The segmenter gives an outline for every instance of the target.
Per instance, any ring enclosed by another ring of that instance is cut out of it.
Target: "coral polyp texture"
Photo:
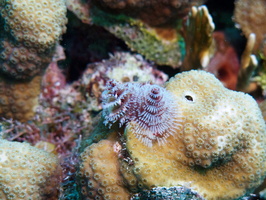
[[[266,162],[265,153],[266,149],[265,124],[260,110],[257,104],[251,96],[225,88],[221,82],[208,72],[192,70],[178,74],[167,82],[164,88],[152,85],[159,93],[164,101],[161,105],[169,105],[170,110],[165,113],[164,119],[168,119],[172,124],[166,130],[167,135],[161,143],[152,139],[161,137],[157,132],[157,128],[162,125],[157,122],[156,114],[150,118],[148,126],[140,119],[144,116],[139,115],[138,119],[133,119],[129,110],[133,105],[127,104],[134,93],[134,89],[130,89],[132,94],[127,91],[127,87],[134,87],[127,84],[119,86],[115,83],[106,90],[109,98],[107,106],[103,112],[104,123],[109,127],[109,122],[118,121],[126,124],[121,127],[112,125],[108,134],[99,142],[87,147],[82,154],[81,175],[82,180],[86,180],[93,184],[83,184],[83,188],[98,195],[103,199],[112,191],[108,186],[115,187],[113,182],[117,182],[116,186],[127,191],[122,199],[128,199],[128,192],[131,196],[141,190],[161,186],[165,187],[182,186],[191,188],[200,195],[208,200],[231,199],[237,199],[254,191],[262,182],[266,174]],[[140,105],[150,101],[149,99],[152,89],[138,91],[140,104],[136,107],[134,112],[143,111]],[[105,181],[105,174],[107,163],[114,165],[117,170],[111,182]],[[148,132],[152,134],[154,138],[148,139],[149,142],[139,139]],[[175,112],[171,105],[175,105],[180,112]],[[107,151],[113,156],[104,156]],[[105,147],[110,149],[104,152]],[[99,187],[105,183],[105,187]],[[104,125],[100,122],[99,127]],[[156,127],[150,128],[153,124]],[[110,117],[110,113],[115,114]],[[143,97],[142,92],[146,94]]]
[[[152,146],[154,142],[157,142],[163,144],[168,136],[174,134],[180,128],[182,120],[180,109],[174,103],[172,95],[163,88],[159,86],[148,84],[132,83],[120,84],[114,81],[110,81],[106,89],[103,93],[103,110],[102,112],[104,120],[104,124],[110,128],[114,123],[118,122],[118,126],[122,127],[125,123],[126,125],[130,122],[134,123],[132,127],[135,129],[135,132],[139,140],[148,146]]]
[[[38,75],[34,74],[40,70],[34,68],[34,64],[32,70],[28,71],[23,69],[19,76],[16,72],[16,70],[14,67],[14,73],[9,70],[6,70],[7,74],[8,72],[17,77],[14,79],[10,77],[0,73],[0,103],[1,107],[0,112],[1,117],[8,118],[12,118],[19,121],[24,122],[31,119],[34,115],[36,106],[38,105],[38,98],[41,91],[41,86],[42,74]],[[40,60],[33,56],[33,62],[39,62]],[[25,77],[27,80],[16,79],[19,77]],[[25,54],[24,57],[30,56]],[[26,52],[28,50],[23,47]],[[6,69],[10,69],[7,65]],[[30,68],[30,65],[25,66]],[[5,64],[2,65],[5,67]],[[32,77],[29,79],[27,78]]]
[[[170,21],[177,18],[181,19],[181,18],[186,16],[192,6],[202,3],[202,1],[197,1],[193,0],[191,1],[185,0],[179,1],[181,0],[165,0],[167,1],[159,0],[152,0],[148,1],[142,0],[122,0],[124,1],[116,0],[96,0],[97,4],[109,9],[114,10],[117,12],[124,13],[131,16],[140,18],[142,20],[146,23],[150,25],[155,26],[161,25]]]
[[[49,0],[45,1],[35,0],[37,1],[30,0],[22,1],[16,0],[18,1],[0,1],[0,25],[3,30],[0,35],[0,65],[1,63],[0,72],[17,79],[26,79],[32,77],[46,68],[51,60],[56,42],[58,42],[61,36],[66,30],[65,25],[67,21],[66,16],[66,6],[64,0],[55,1]]]
[[[251,33],[255,33],[256,35],[256,39],[255,50],[259,50],[263,48],[263,43],[265,42],[266,38],[265,36],[266,32],[266,24],[265,20],[266,14],[265,12],[266,2],[265,0],[257,0],[253,2],[251,2],[247,0],[239,0],[235,2],[234,20],[236,21],[238,27],[243,31],[243,32],[247,39]]]
[[[176,22],[172,23],[170,27],[159,27],[153,28],[139,19],[125,15],[120,12],[109,12],[101,7],[94,5],[98,2],[89,1],[84,6],[83,2],[76,3],[81,0],[68,0],[68,8],[74,12],[82,21],[87,21],[87,23],[93,24],[104,27],[108,31],[113,34],[118,38],[122,39],[129,47],[131,49],[145,56],[145,58],[155,62],[162,65],[170,65],[176,67],[180,64],[180,60],[182,56],[180,50],[180,44],[183,45],[183,41],[180,35],[177,30],[180,28],[181,19]],[[89,13],[79,8],[85,6],[89,8]]]
[[[53,51],[50,49],[44,51],[44,52],[38,54],[37,49],[33,48],[28,48],[23,45],[24,44],[13,42],[5,38],[4,40],[0,41],[0,69],[1,73],[7,76],[17,80],[22,80],[29,79],[35,76],[40,74],[48,65],[50,63]]]
[[[107,60],[105,60],[101,63],[98,63],[94,64],[98,67],[97,71],[105,72],[106,75],[111,79],[122,82],[147,82],[149,81],[153,83],[161,85],[161,84],[165,83],[168,78],[166,74],[161,71],[157,70],[155,66],[150,63],[149,63],[139,54],[133,54],[122,52],[117,52]],[[93,66],[93,64],[88,66],[91,67]]]
[[[85,176],[81,178],[81,189],[82,199],[109,199],[116,200],[129,199],[130,192],[124,187],[123,183],[123,179],[120,174],[119,169],[119,162],[117,159],[119,151],[119,145],[112,139],[108,140],[103,140],[96,144],[93,144],[87,148],[81,155],[81,159],[80,174],[85,175]]]
[[[107,1],[104,0],[98,1],[87,1],[87,4],[79,0],[68,0],[67,3],[68,8],[72,11],[85,23],[93,24],[104,27],[108,31],[124,41],[130,49],[144,55],[146,59],[148,59],[160,65],[169,65],[175,68],[180,66],[184,55],[184,40],[180,34],[180,30],[182,21],[188,14],[192,6],[202,5],[203,1],[178,1],[173,0],[161,1]],[[200,29],[204,38],[206,34],[208,34],[209,30]],[[88,8],[89,12],[83,9]],[[202,23],[198,19],[197,23]],[[204,21],[203,24],[208,22]]]
[[[0,139],[0,183],[1,185],[0,190],[0,198],[4,200],[18,199],[30,199],[34,200],[45,199],[57,199],[59,182],[60,172],[58,165],[58,161],[55,155],[49,153],[34,147],[30,146],[29,144],[16,142],[11,142],[6,140]]]
[[[11,80],[0,76],[0,113],[1,117],[10,118],[16,119],[22,122],[24,122],[30,119],[34,116],[36,106],[38,105],[38,97],[41,91],[41,76],[35,76],[31,81],[27,82],[20,82]]]
[[[66,0],[66,4],[68,9],[70,10],[81,19],[83,23],[87,23],[88,24],[90,23],[89,10],[89,4],[86,3],[88,2],[77,0]]]
[[[148,26],[139,20],[127,18],[126,17],[124,22],[119,22],[118,17],[113,15],[108,18],[118,21],[113,24],[104,26],[106,29],[117,37],[121,39],[134,51],[136,51],[142,55],[143,55],[148,59],[158,64],[163,65],[169,65],[173,67],[177,67],[181,64],[182,52],[180,46],[184,45],[183,44],[183,40],[181,36],[177,34],[175,29],[178,27],[174,27],[174,31],[172,31],[174,36],[166,39],[160,36],[156,30]]]
[[[21,42],[26,46],[37,47],[41,49],[53,46],[59,39],[62,34],[66,29],[65,25],[66,21],[66,8],[64,0],[55,1],[49,0],[44,1],[40,0],[30,0],[22,1],[16,0],[18,1],[1,1],[1,16],[5,22],[4,26],[4,30],[10,33],[14,37],[16,41]]]

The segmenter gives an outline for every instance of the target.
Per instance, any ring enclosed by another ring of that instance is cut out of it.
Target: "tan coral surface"
[[[51,46],[55,44],[55,41],[58,41],[61,35],[66,29],[65,25],[66,23],[66,6],[64,0],[56,0],[58,1],[50,0],[14,0],[10,1],[1,1],[0,8],[1,14],[5,21],[4,29],[8,32],[19,42],[23,42],[25,46],[28,46],[40,48],[46,48]]]
[[[51,61],[52,56],[53,52],[53,49],[49,49],[44,52],[40,53],[39,54],[35,48],[28,48],[23,45],[19,43],[13,42],[5,38],[4,40],[0,41],[0,72],[6,76],[13,79],[20,80],[28,80],[35,76],[43,73],[43,72]]]
[[[266,23],[265,19],[266,15],[265,8],[266,10],[266,0],[256,0],[252,1],[248,0],[237,0],[235,4],[234,19],[237,23],[238,25],[244,33],[247,39],[251,33],[255,33],[256,35],[256,42],[255,49],[257,50],[262,47],[263,40],[266,40]]]
[[[59,177],[55,175],[59,174],[58,166],[58,162],[56,156],[47,152],[31,146],[29,144],[16,142],[11,142],[4,140],[0,139],[0,199],[5,200],[14,200],[12,199],[21,200],[29,199],[33,200],[50,199],[54,199],[54,195],[58,194],[57,193]]]
[[[0,76],[0,111],[1,117],[10,118],[16,119],[22,122],[29,120],[34,116],[36,106],[38,105],[38,97],[40,93],[41,87],[41,77],[37,76],[29,82],[19,82],[7,79]]]
[[[113,140],[102,140],[98,143],[90,146],[85,149],[85,150],[81,155],[82,164],[81,165],[80,173],[82,177],[82,194],[84,199],[102,199],[123,200],[129,198],[129,193],[123,185],[123,180],[119,172],[119,163],[117,159],[119,151],[121,147],[118,143]]]
[[[136,121],[132,120],[125,125],[124,137],[120,129],[112,128],[117,131],[116,142],[108,138],[90,146],[82,153],[82,158],[87,163],[82,165],[83,179],[91,183],[87,189],[96,192],[105,179],[103,170],[107,166],[113,166],[106,173],[113,173],[113,177],[117,182],[116,186],[122,190],[127,189],[132,195],[140,189],[147,189],[157,186],[169,187],[181,185],[191,188],[208,200],[237,199],[251,192],[260,185],[266,174],[265,158],[266,144],[265,132],[266,128],[261,112],[253,98],[246,94],[227,89],[209,72],[192,70],[178,74],[164,86],[174,96],[174,100],[182,112],[183,116],[182,128],[167,137],[163,144],[155,142],[150,147],[137,138]],[[128,199],[126,191],[123,198]],[[121,177],[124,182],[121,186]],[[105,197],[98,192],[101,198]]]
[[[181,108],[185,119],[183,125],[183,131],[177,132],[175,136],[170,136],[164,146],[155,145],[151,148],[149,148],[139,142],[134,133],[134,128],[126,130],[127,142],[127,147],[131,157],[135,161],[134,170],[135,175],[146,185],[150,187],[155,186],[172,186],[180,184],[189,185],[207,199],[235,199],[242,196],[247,192],[254,190],[263,180],[265,176],[265,151],[266,147],[265,134],[265,125],[260,111],[254,99],[246,94],[229,90],[223,87],[221,83],[211,74],[201,71],[191,71],[178,74],[166,84],[166,89],[170,91],[174,94],[177,103]]]
[[[64,0],[47,0],[43,1],[39,0],[13,0],[11,1],[8,0],[4,1],[0,1],[0,30],[1,28],[0,37],[0,72],[12,78],[22,80],[29,79],[43,72],[50,62],[54,53],[56,44],[59,40],[61,36],[66,30],[66,26],[67,21],[66,14],[66,6]]]

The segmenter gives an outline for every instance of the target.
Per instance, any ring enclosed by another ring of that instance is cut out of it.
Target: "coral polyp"
[[[111,80],[103,94],[103,112],[104,124],[110,128],[117,122],[120,128],[124,125],[129,129],[134,129],[137,138],[147,146],[152,146],[153,142],[157,141],[160,144],[164,143],[167,137],[174,134],[177,130],[181,128],[182,117],[181,110],[174,103],[174,99],[172,95],[162,87],[148,83],[128,83],[122,84]]]

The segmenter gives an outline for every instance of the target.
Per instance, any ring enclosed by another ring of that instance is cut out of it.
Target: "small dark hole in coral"
[[[133,81],[136,82],[139,80],[139,77],[135,75],[133,77]]]
[[[193,99],[190,95],[186,95],[185,98],[189,101],[193,101]]]

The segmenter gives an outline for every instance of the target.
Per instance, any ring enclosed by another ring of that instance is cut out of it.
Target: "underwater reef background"
[[[266,0],[260,0],[58,0],[0,0],[0,199],[7,200],[39,199],[64,200],[104,199],[117,200],[160,200],[164,199],[175,200],[227,200],[236,199],[241,200],[266,199],[266,16]]]

